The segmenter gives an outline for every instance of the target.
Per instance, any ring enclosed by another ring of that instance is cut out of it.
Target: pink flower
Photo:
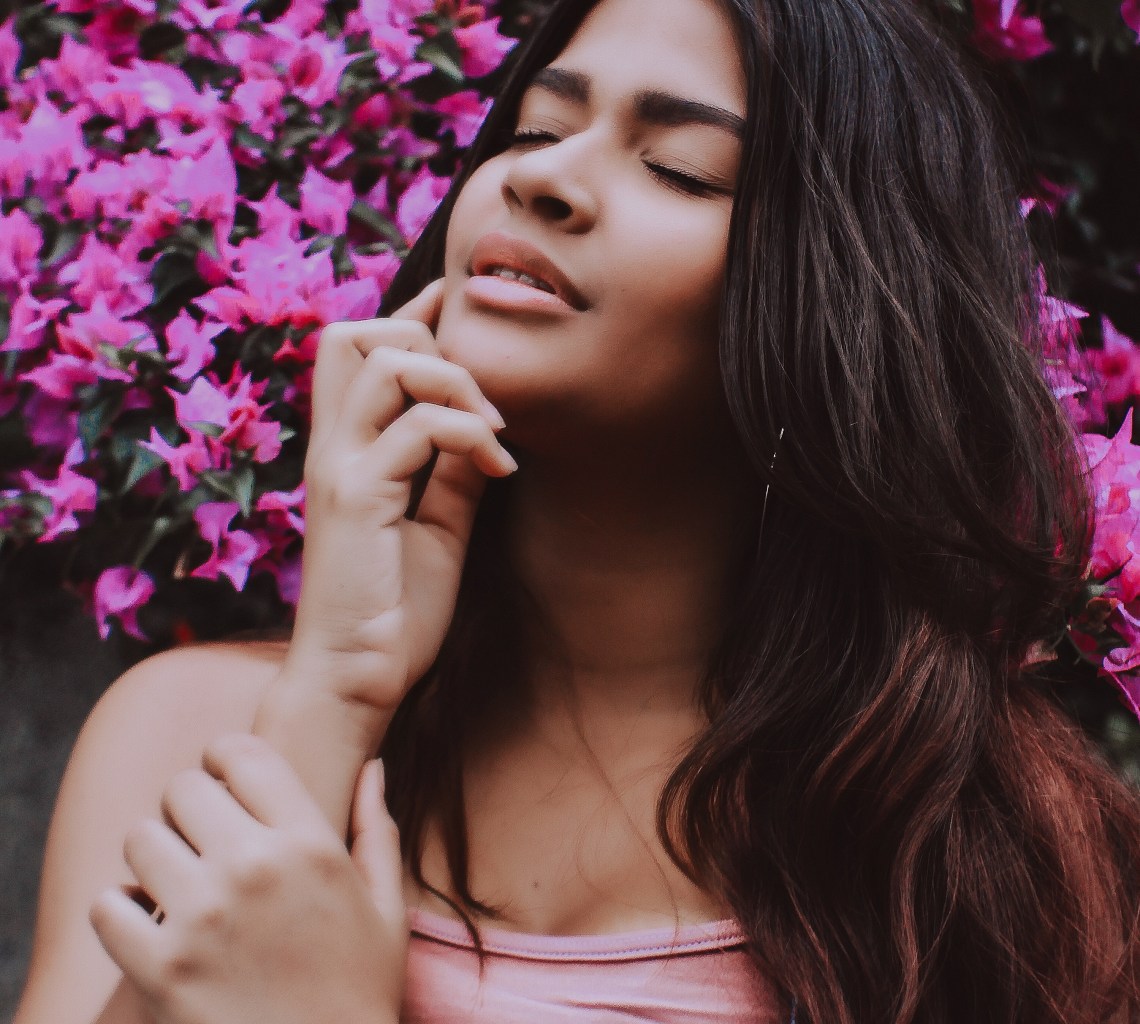
[[[68,303],[66,299],[53,299],[40,301],[26,291],[21,290],[11,308],[9,329],[7,338],[0,342],[0,351],[24,351],[36,349],[42,345],[44,329]]]
[[[1140,42],[1140,0],[1123,0],[1120,10],[1121,16],[1125,23],[1138,37],[1138,42]]]
[[[72,470],[68,464],[61,466],[55,478],[48,481],[25,469],[19,476],[26,490],[48,499],[51,507],[44,519],[42,535],[37,539],[43,543],[51,542],[64,533],[76,530],[80,526],[75,513],[92,511],[95,507],[97,495],[97,486],[95,481]]]
[[[15,19],[11,18],[0,24],[0,88],[8,89],[16,82],[16,69],[19,62],[21,51],[21,44],[14,31]]]
[[[212,122],[218,110],[218,96],[212,89],[200,94],[187,74],[175,65],[135,59],[126,68],[112,67],[109,81],[92,83],[88,91],[96,110],[131,129],[139,127],[147,118],[168,118],[176,122],[200,126]]]
[[[228,384],[220,385],[212,374],[196,378],[186,394],[167,389],[175,404],[176,419],[189,434],[205,426],[221,427],[220,441],[252,452],[255,462],[269,462],[280,450],[280,424],[261,418],[267,407],[259,405],[255,400],[265,388],[264,382],[255,386],[251,374],[240,378],[237,366]]]
[[[219,575],[226,575],[236,590],[242,590],[248,578],[250,566],[266,549],[264,543],[245,530],[228,530],[229,525],[240,510],[236,502],[213,502],[199,505],[192,514],[201,535],[211,546],[211,554],[204,563],[192,571],[191,576],[216,580]]]
[[[498,34],[499,18],[492,18],[466,27],[458,27],[453,32],[462,52],[463,60],[463,71],[466,76],[476,78],[487,74],[496,69],[504,57],[513,47],[516,41]]]
[[[6,216],[0,216],[0,283],[24,283],[37,274],[39,270],[38,254],[43,242],[43,236],[38,227],[22,209],[16,208]]]
[[[1032,59],[1052,50],[1053,46],[1046,37],[1040,18],[1016,13],[1018,0],[975,0],[973,7],[974,15],[974,31],[971,41],[979,50],[994,58],[1025,61]]]
[[[81,125],[84,115],[80,108],[61,115],[49,102],[40,102],[26,122],[19,128],[15,139],[0,144],[0,186],[11,196],[19,196],[25,193],[30,179],[37,194],[55,204],[58,184],[68,179],[73,171],[86,169],[93,159],[83,142]]]
[[[1103,349],[1090,353],[1091,360],[1100,377],[1104,399],[1108,405],[1119,405],[1140,394],[1140,347],[1116,329],[1106,317],[1101,317]]]
[[[53,351],[49,353],[45,363],[19,375],[19,379],[34,385],[46,394],[60,400],[73,401],[78,389],[102,379],[130,382],[134,379],[130,373],[118,370],[103,363],[73,355],[62,354]]]
[[[428,168],[423,166],[405,190],[398,201],[395,219],[398,227],[410,244],[416,239],[449,189],[451,181],[447,178],[434,176]]]
[[[106,569],[100,575],[94,587],[95,616],[101,638],[106,639],[110,636],[110,625],[108,619],[112,616],[117,617],[122,628],[130,635],[141,640],[149,639],[140,629],[137,619],[139,609],[150,599],[156,589],[152,578],[146,573],[129,566],[122,565]]]
[[[136,351],[157,351],[157,344],[149,328],[144,323],[124,319],[110,310],[104,294],[97,294],[90,310],[72,312],[66,322],[56,325],[60,349],[66,354],[86,357],[93,360],[102,359],[101,346],[109,346],[115,349],[130,349]]]
[[[196,484],[198,475],[207,469],[214,468],[209,450],[202,434],[194,430],[189,431],[190,440],[186,443],[176,446],[170,445],[152,426],[149,441],[139,441],[140,446],[156,455],[165,462],[181,491],[190,491]]]
[[[25,427],[29,438],[38,449],[52,451],[62,451],[72,444],[76,436],[78,415],[69,404],[38,390],[29,395],[22,410]]]
[[[318,107],[335,99],[340,78],[345,68],[356,58],[355,54],[346,53],[343,40],[327,38],[323,33],[315,33],[300,42],[288,62],[287,75],[291,93],[310,106]],[[290,34],[287,38],[291,43],[294,39]],[[279,39],[285,33],[278,32]]]
[[[169,324],[166,331],[167,347],[167,357],[171,364],[171,374],[181,380],[187,381],[196,376],[216,355],[212,340],[226,329],[226,325],[207,321],[200,326],[184,309],[176,319]]]
[[[301,536],[305,533],[304,509],[305,495],[305,485],[303,483],[292,491],[273,491],[264,493],[258,500],[256,506],[257,510],[271,513],[270,523],[274,523],[273,513],[279,514],[281,522],[274,525],[284,525]]]
[[[205,424],[223,427],[228,426],[230,404],[228,396],[217,384],[212,374],[196,378],[187,393],[181,393],[169,388],[166,390],[174,401],[176,418],[180,426],[190,434]]]
[[[286,94],[286,85],[277,78],[247,79],[236,86],[231,94],[231,116],[236,121],[245,125],[252,133],[270,137],[286,114],[280,103]]]
[[[147,279],[147,267],[136,262],[124,259],[122,253],[98,240],[94,235],[88,235],[79,253],[58,272],[59,283],[70,285],[70,295],[75,302],[88,309],[102,311],[99,316],[125,317],[145,308],[153,300],[153,288]],[[142,324],[134,325],[140,333],[150,333]],[[116,337],[121,331],[113,330]]]
[[[353,252],[351,256],[358,277],[362,279],[369,279],[375,282],[377,287],[381,293],[385,291],[399,268],[400,262],[399,258],[389,249],[376,254],[364,254]]]
[[[87,100],[92,83],[110,81],[112,66],[103,52],[90,46],[85,46],[67,34],[62,40],[58,59],[41,62],[37,69],[38,76],[42,78],[45,85],[60,93],[72,104]]]
[[[490,100],[483,100],[476,91],[464,91],[443,98],[433,105],[434,109],[443,115],[443,127],[452,129],[458,146],[465,147],[470,146],[490,107]]]
[[[322,233],[336,236],[344,234],[347,224],[347,215],[354,198],[354,191],[351,182],[335,182],[309,166],[300,184],[301,212],[305,221]]]

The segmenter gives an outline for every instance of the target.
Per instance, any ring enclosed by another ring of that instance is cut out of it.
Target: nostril
[[[573,211],[569,203],[552,196],[538,196],[533,199],[534,211],[543,217],[555,220],[564,220],[570,217]]]

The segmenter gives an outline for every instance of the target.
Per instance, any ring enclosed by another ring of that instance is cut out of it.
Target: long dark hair
[[[735,22],[748,85],[748,129],[732,221],[722,316],[721,365],[726,399],[760,485],[772,485],[761,538],[754,537],[734,616],[710,660],[700,696],[710,724],[668,780],[658,808],[658,832],[676,863],[734,910],[759,968],[798,1004],[798,1021],[832,1024],[970,1022],[1089,1024],[1140,1018],[1140,800],[1116,777],[1024,662],[1032,644],[1055,641],[1087,560],[1090,509],[1071,429],[1042,378],[1032,250],[1017,207],[1016,161],[987,86],[932,19],[909,0],[720,0]],[[405,701],[385,740],[392,806],[411,865],[418,872],[428,814],[439,815],[460,912],[491,912],[470,893],[461,768],[466,737],[483,725],[486,694],[522,684],[527,644],[510,642],[529,612],[501,545],[506,485],[492,487],[481,509],[453,626],[438,663]],[[561,50],[592,4],[559,2],[518,52],[466,166],[386,295],[389,310],[441,273],[444,236],[454,197],[472,168],[503,148],[526,82]]]

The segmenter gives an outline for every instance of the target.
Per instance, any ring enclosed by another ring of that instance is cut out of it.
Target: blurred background
[[[11,1016],[27,966],[42,848],[55,791],[77,730],[99,695],[126,666],[164,647],[286,625],[296,593],[304,508],[300,474],[313,348],[322,322],[373,315],[383,289],[437,202],[482,117],[501,59],[542,13],[543,3],[436,0],[60,0],[56,3],[0,3],[0,701],[0,1019]],[[1042,263],[1042,313],[1051,323],[1050,371],[1081,432],[1115,436],[1140,389],[1140,76],[1140,5],[1132,0],[925,0],[923,6],[959,44],[1001,103],[1011,150],[1022,155],[1020,196]],[[1133,552],[1099,564],[1047,668],[1056,693],[1123,774],[1140,783],[1140,730],[1129,702],[1135,667],[1106,653],[1136,649],[1123,617],[1137,595],[1120,584]],[[1104,666],[1124,664],[1113,681]]]

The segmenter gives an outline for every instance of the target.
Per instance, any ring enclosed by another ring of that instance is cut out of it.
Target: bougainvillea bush
[[[511,45],[483,4],[430,0],[248,2],[244,0],[63,0],[27,6],[0,26],[0,321],[4,328],[0,413],[4,417],[0,536],[5,546],[49,543],[71,549],[66,582],[84,593],[105,637],[115,621],[134,637],[146,636],[146,610],[173,596],[181,580],[208,579],[241,592],[252,577],[267,576],[285,608],[296,598],[304,500],[300,474],[313,357],[319,329],[330,321],[372,317],[400,258],[446,189],[456,151],[469,143],[486,109],[471,81],[492,72]]]
[[[542,3],[499,5],[451,0],[60,0],[23,6],[0,26],[0,557],[45,546],[66,556],[55,560],[61,582],[83,596],[104,637],[113,632],[164,644],[200,634],[185,609],[237,594],[271,607],[269,618],[284,623],[296,598],[305,506],[301,474],[313,358],[320,328],[331,321],[372,317],[401,257],[444,193],[458,153],[470,142],[486,109],[481,83],[514,43],[500,32],[499,17],[509,13],[517,30]],[[1046,373],[1073,414],[1095,487],[1098,517],[1085,599],[1074,611],[1065,642],[1140,712],[1140,451],[1131,444],[1130,406],[1140,391],[1140,352],[1103,302],[1066,295],[1081,278],[1062,262],[1039,282],[1051,346]],[[1140,3],[1066,1],[1030,9],[1012,0],[932,0],[932,11],[962,39],[1021,110],[1063,108],[1068,94],[1036,95],[1113,62],[1136,69]],[[1038,236],[1111,219],[1088,211],[1099,163],[1084,166],[1053,139],[1029,138],[1038,172],[1027,188],[1022,208]],[[1139,253],[1114,246],[1111,287],[1136,307]]]

